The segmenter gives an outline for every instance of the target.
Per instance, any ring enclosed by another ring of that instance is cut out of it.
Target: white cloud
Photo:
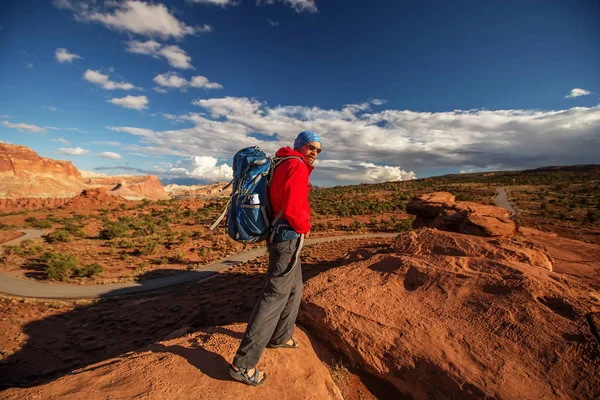
[[[210,82],[206,77],[202,76],[194,76],[189,82],[190,87],[209,89],[221,89],[222,85],[218,83],[214,82]]]
[[[58,151],[59,153],[64,154],[76,156],[84,155],[89,153],[89,151],[81,148],[79,147],[75,147],[77,148],[59,148]]]
[[[136,54],[150,55],[154,58],[164,57],[172,67],[182,69],[195,69],[191,64],[191,57],[182,49],[179,46],[173,45],[164,46],[158,42],[150,40],[144,42],[140,41],[133,40],[126,42],[126,51]]]
[[[121,159],[122,157],[118,153],[110,152],[106,151],[108,152],[103,152],[98,155],[102,158],[113,159]]]
[[[169,72],[170,73],[161,74],[157,75],[153,80],[158,84],[163,87],[176,88],[185,88],[188,84],[186,79],[179,76],[175,73]]]
[[[33,69],[34,65],[34,63],[29,63],[24,66],[29,69]]]
[[[70,144],[66,139],[62,138],[56,138],[58,139],[53,139],[56,141],[64,145],[70,145]]]
[[[374,105],[379,106],[384,104],[388,102],[387,101],[382,99],[371,99],[370,102]]]
[[[154,87],[153,90],[159,93],[166,94],[164,93],[168,93],[168,90],[158,87]]]
[[[184,90],[189,87],[209,89],[219,89],[223,87],[220,84],[215,82],[210,82],[205,76],[194,76],[189,81],[173,72],[169,72],[167,73],[157,75],[153,80],[162,87],[173,88]],[[154,90],[164,93],[159,87]]]
[[[98,144],[112,146],[121,146],[121,144],[120,142],[112,141],[95,141],[91,142],[94,144]]]
[[[83,59],[82,57],[78,55],[73,53],[69,53],[68,49],[62,48],[57,48],[55,51],[55,56],[56,60],[60,63],[64,63],[66,62],[71,63],[75,59]]]
[[[157,36],[163,38],[181,38],[187,35],[204,32],[209,32],[213,29],[208,25],[192,27],[187,25],[173,16],[164,4],[153,4],[133,0],[120,3],[113,12],[104,13],[100,11],[83,12],[79,12],[79,18],[86,20],[98,22],[111,29],[149,36]]]
[[[571,90],[570,94],[564,97],[567,98],[571,98],[583,96],[588,95],[592,93],[591,91],[579,88],[575,88]]]
[[[175,121],[182,121],[191,127],[161,131],[132,127],[112,127],[111,129],[140,136],[140,145],[129,149],[138,153],[209,157],[229,160],[240,148],[257,145],[272,155],[279,147],[291,145],[298,132],[309,129],[319,133],[323,139],[323,152],[320,156],[312,179],[316,182],[363,182],[403,178],[413,170],[419,176],[430,170],[469,168],[483,169],[494,165],[497,169],[527,168],[545,165],[599,163],[598,144],[600,140],[600,106],[551,111],[527,110],[458,110],[442,112],[418,112],[407,110],[385,109],[376,112],[372,110],[369,102],[346,105],[338,109],[326,109],[291,105],[270,107],[265,103],[249,98],[222,97],[196,100],[192,103],[203,108],[203,112],[168,116]],[[341,166],[331,161],[351,159],[355,161]]]
[[[7,127],[10,128],[15,129],[21,132],[42,133],[40,134],[46,133],[46,129],[43,128],[36,125],[31,124],[19,123],[15,124],[11,123],[8,121],[2,121],[2,125]]]
[[[121,106],[127,108],[139,110],[146,109],[149,102],[146,96],[134,96],[128,95],[122,98],[113,98],[107,101],[113,104]]]
[[[267,22],[270,23],[268,24],[274,27],[278,26],[281,24],[277,21],[275,21],[268,19],[267,18]]]
[[[180,161],[169,169],[168,172],[178,174],[176,173],[181,173],[186,176],[211,182],[226,181],[230,180],[233,175],[232,167],[224,163],[218,166],[218,159],[211,156],[194,156],[184,161]]]
[[[103,74],[98,71],[87,69],[82,77],[89,82],[96,84],[107,90],[113,90],[118,89],[127,90],[136,89],[136,87],[130,83],[126,82],[115,82],[110,80],[108,75]]]
[[[228,6],[236,6],[240,4],[240,2],[239,1],[231,0],[186,0],[190,2],[203,4],[210,5],[214,5],[219,6],[224,8]]]
[[[45,105],[40,108],[42,109],[55,112],[59,110],[56,107],[52,106],[45,106]]]
[[[314,13],[318,12],[315,0],[279,0],[279,1],[292,8],[299,13],[306,11],[307,12]],[[256,5],[266,5],[273,4],[276,0],[257,0]]]
[[[51,130],[68,131],[72,131],[82,133],[88,133],[87,131],[76,128],[61,128],[50,126],[44,126],[44,128]]]
[[[150,138],[154,138],[158,136],[157,132],[154,131],[149,129],[133,127],[113,127],[107,126],[106,128],[113,131],[130,133],[130,134],[138,136],[142,136]]]

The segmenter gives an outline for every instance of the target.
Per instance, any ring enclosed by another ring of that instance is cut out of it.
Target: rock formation
[[[41,157],[28,147],[0,142],[0,209],[5,210],[24,208],[52,207],[63,204],[86,189],[102,187],[112,190],[119,187],[111,194],[131,200],[147,199],[155,200],[168,198],[161,183],[156,176],[107,176],[83,177],[79,170],[70,162],[57,160]]]
[[[211,198],[227,196],[231,196],[231,186],[224,190],[220,190],[227,185],[227,182],[221,182],[205,185],[194,185],[188,186],[173,184],[166,185],[164,189],[168,195],[174,198]]]
[[[509,217],[511,213],[503,208],[483,205],[472,202],[455,201],[455,196],[446,192],[436,192],[411,199],[406,208],[407,213],[418,216],[413,222],[413,228],[427,227],[479,236],[496,237],[510,237],[516,232],[516,225]]]
[[[415,399],[448,398],[514,398],[527,399],[550,398],[598,398],[600,394],[600,297],[597,292],[600,281],[600,247],[525,228],[517,231],[501,210],[472,203],[455,202],[450,193],[435,193],[412,200],[407,210],[418,215],[418,223],[429,224],[448,231],[426,228],[400,234],[390,250],[323,273],[306,282],[299,319],[361,368],[389,381],[402,392]]]
[[[250,400],[297,399],[342,400],[341,394],[328,372],[314,352],[309,339],[301,330],[296,330],[296,337],[301,347],[293,352],[267,348],[258,368],[268,367],[268,378],[264,385],[252,388],[231,379],[227,370],[245,328],[243,324],[225,326],[209,328],[180,337],[182,332],[174,332],[173,338],[151,345],[140,351],[123,354],[119,357],[88,366],[47,384],[27,389],[9,389],[0,394],[3,399],[44,398],[84,398],[90,400],[112,398],[146,398],[159,400],[186,399],[246,399]]]

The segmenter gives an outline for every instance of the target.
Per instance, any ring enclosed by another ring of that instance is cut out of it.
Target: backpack
[[[282,162],[291,158],[302,159],[296,156],[276,157],[268,157],[257,145],[239,150],[233,158],[233,180],[221,190],[233,185],[231,196],[222,214],[209,229],[214,230],[227,213],[228,234],[231,238],[243,244],[260,242],[266,238],[272,225],[280,218],[281,212],[271,221],[271,206],[268,197],[268,190],[275,168]]]

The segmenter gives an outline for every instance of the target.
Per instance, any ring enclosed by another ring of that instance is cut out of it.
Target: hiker
[[[229,370],[230,374],[233,378],[249,385],[256,386],[264,382],[266,374],[256,368],[265,348],[297,348],[298,344],[293,338],[295,323],[301,300],[303,280],[299,255],[305,238],[308,238],[310,230],[310,207],[308,199],[309,187],[309,176],[313,169],[313,163],[321,150],[321,138],[315,132],[303,131],[297,137],[294,143],[294,149],[283,147],[276,152],[275,157],[300,156],[284,161],[275,169],[268,193],[271,204],[273,223],[272,231],[267,240],[269,263],[265,285],[262,293],[250,317],[246,331]]]

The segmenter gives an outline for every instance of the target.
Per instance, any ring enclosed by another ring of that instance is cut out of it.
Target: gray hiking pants
[[[252,313],[243,338],[234,358],[233,363],[236,367],[249,369],[254,368],[260,359],[267,344],[284,344],[292,338],[302,295],[302,273],[299,252],[303,243],[303,237],[291,240],[267,245],[269,256],[269,265],[263,291]]]

